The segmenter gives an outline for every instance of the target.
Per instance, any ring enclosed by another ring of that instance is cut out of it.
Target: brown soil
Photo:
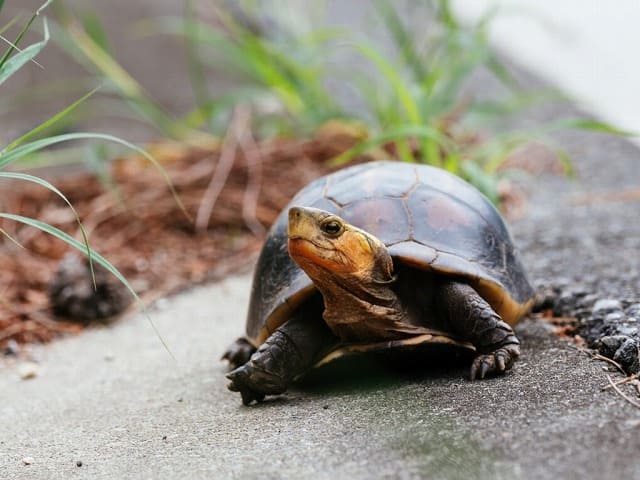
[[[151,146],[150,151],[167,171],[188,215],[182,211],[160,173],[141,157],[116,160],[111,171],[114,188],[107,187],[90,174],[80,173],[55,179],[55,183],[75,207],[89,235],[91,246],[116,266],[127,278],[143,298],[149,299],[182,289],[192,284],[218,278],[249,263],[258,251],[267,229],[295,192],[310,181],[331,170],[326,161],[353,145],[354,137],[332,134],[304,141],[282,140],[256,145],[250,137],[227,139],[222,145],[205,148],[187,148],[165,143]],[[22,343],[48,341],[66,332],[79,332],[82,325],[55,317],[47,292],[59,261],[72,247],[31,227],[3,220],[0,227],[25,248],[21,248],[5,236],[1,239],[0,260],[0,348],[12,340]],[[74,215],[59,197],[45,189],[31,184],[17,184],[0,201],[0,210],[39,219],[82,239]]]

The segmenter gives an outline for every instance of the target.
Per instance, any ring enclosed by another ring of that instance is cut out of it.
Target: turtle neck
[[[345,276],[322,279],[314,279],[314,283],[323,296],[325,308],[323,317],[330,329],[345,342],[381,341],[402,338],[425,333],[422,328],[409,324],[407,313],[402,307],[401,303],[393,287],[394,279],[384,282],[363,279],[352,276]]]

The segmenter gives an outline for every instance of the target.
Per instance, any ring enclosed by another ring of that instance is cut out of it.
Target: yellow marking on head
[[[369,272],[376,266],[376,262],[382,253],[387,252],[384,244],[370,234],[351,225],[335,215],[320,210],[309,208],[293,207],[289,213],[289,220],[288,231],[289,241],[288,245],[291,257],[311,276],[314,269],[320,268],[338,274],[365,272]],[[385,270],[390,270],[390,266],[385,266]]]

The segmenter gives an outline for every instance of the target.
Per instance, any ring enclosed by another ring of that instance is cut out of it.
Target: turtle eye
[[[330,220],[321,224],[320,229],[326,234],[333,237],[337,236],[341,233],[343,229],[342,224],[335,220]]]

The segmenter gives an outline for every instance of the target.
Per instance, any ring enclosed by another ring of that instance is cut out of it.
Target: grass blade
[[[193,32],[189,28],[188,24],[192,24],[195,28],[199,28],[196,9],[192,0],[187,0],[185,7],[184,20],[185,44],[187,67],[192,88],[197,104],[204,105],[211,102],[208,89],[204,66],[199,55],[199,44],[197,40],[197,32]]]
[[[385,77],[394,90],[407,116],[408,121],[416,125],[420,125],[422,121],[418,107],[409,88],[404,82],[399,74],[397,69],[374,48],[363,43],[356,43],[354,46],[360,53],[371,61]]]
[[[403,23],[397,11],[388,0],[375,0],[374,5],[379,14],[382,18],[405,62],[409,67],[413,73],[414,77],[419,81],[426,77],[427,72],[416,50],[414,40]]]
[[[453,146],[450,140],[440,132],[433,128],[425,126],[404,126],[380,135],[363,142],[333,158],[329,160],[329,165],[340,165],[374,148],[390,141],[399,140],[405,140],[410,137],[432,140],[436,142],[446,150],[451,150]]]
[[[559,161],[562,165],[564,169],[565,173],[568,177],[574,177],[575,173],[574,169],[573,164],[569,155],[565,150],[561,148],[555,149],[555,153]]]
[[[342,37],[340,30],[323,30],[317,31],[306,37],[290,32],[279,31],[282,35],[261,35],[230,17],[224,16],[220,18],[224,29],[216,28],[185,16],[181,19],[167,17],[142,25],[147,33],[160,32],[183,36],[193,45],[199,43],[210,48],[205,51],[212,56],[216,65],[225,69],[262,88],[263,92],[278,98],[279,103],[292,115],[297,116],[296,128],[304,130],[310,122],[314,127],[342,114],[336,105],[332,94],[328,91],[323,82],[326,77],[322,71],[325,64],[322,59],[328,42]],[[295,50],[290,47],[293,42],[298,46]]]
[[[452,12],[450,4],[450,0],[439,0],[436,2],[438,6],[437,10],[437,14],[439,19],[445,26],[449,31],[457,31],[460,29],[460,25]]]
[[[187,128],[169,114],[148,95],[144,89],[93,37],[71,18],[68,12],[58,4],[58,10],[68,38],[61,35],[58,40],[62,47],[72,54],[80,53],[82,58],[90,63],[90,67],[116,87],[122,97],[132,104],[135,109],[161,131],[165,135],[173,138],[207,142],[211,140],[210,136],[204,133]]]
[[[494,54],[490,52],[485,61],[486,66],[501,83],[512,91],[516,93],[519,89],[519,84],[517,80],[508,69]]]
[[[108,36],[98,16],[95,12],[88,12],[82,16],[82,24],[84,29],[96,45],[106,52],[110,52],[110,48]]]
[[[7,238],[18,247],[22,249],[26,249],[25,248],[20,242],[7,232],[1,228],[0,229],[0,235],[3,235]]]
[[[53,0],[48,0],[42,4],[30,18],[18,35],[14,41],[13,46],[8,49],[0,60],[0,71],[2,71],[4,65],[8,62],[9,58],[12,54],[27,31],[28,31],[35,20],[39,15]],[[47,25],[45,19],[45,37],[48,37]]]
[[[473,161],[465,161],[461,163],[461,171],[463,178],[480,190],[495,206],[499,205],[498,180],[497,176],[488,173],[479,165]]]
[[[24,65],[35,57],[44,47],[48,43],[49,37],[49,31],[46,19],[43,20],[44,29],[44,36],[43,40],[26,48],[17,54],[10,58],[5,54],[6,59],[0,60],[0,85],[15,73]],[[15,47],[11,47],[7,52],[13,51]]]
[[[103,75],[111,80],[127,97],[134,98],[139,98],[144,95],[142,86],[126,71],[85,31],[76,24],[67,25],[67,31],[75,42],[75,46],[88,58]]]
[[[68,115],[80,105],[98,91],[101,87],[97,87],[79,99],[47,120],[12,142],[6,146],[0,154],[9,151],[47,129]]]
[[[16,172],[0,172],[0,178],[21,180],[34,183],[44,187],[53,192],[57,195],[64,201],[74,214],[82,236],[84,244],[86,248],[86,253],[89,259],[89,263],[94,289],[96,286],[96,282],[93,267],[93,259],[91,249],[89,245],[88,236],[76,210],[64,194],[52,184],[41,178],[28,174]]]
[[[34,227],[65,242],[69,245],[86,254],[85,245],[61,230],[46,223],[32,218],[6,213],[0,213],[0,217]],[[143,311],[146,318],[166,350],[175,361],[175,358],[168,346],[160,334],[154,323],[151,319],[142,301],[126,278],[111,263],[98,253],[91,249],[91,254],[94,260],[113,275],[126,287]]]
[[[20,15],[17,15],[8,22],[7,24],[0,28],[0,35],[2,35],[2,34],[13,26],[21,18]]]
[[[630,136],[628,137],[638,136],[638,132],[633,132],[621,129],[604,122],[589,119],[573,118],[563,119],[550,123],[543,128],[544,131],[553,131],[563,129],[577,129],[623,136]]]
[[[3,168],[20,158],[43,149],[50,146],[69,141],[86,139],[95,140],[103,140],[124,146],[132,150],[146,158],[159,172],[163,177],[179,207],[190,221],[192,220],[191,215],[188,213],[166,171],[155,158],[143,149],[127,141],[112,135],[89,132],[79,132],[56,136],[34,141],[17,147],[9,152],[0,155],[0,168]]]

